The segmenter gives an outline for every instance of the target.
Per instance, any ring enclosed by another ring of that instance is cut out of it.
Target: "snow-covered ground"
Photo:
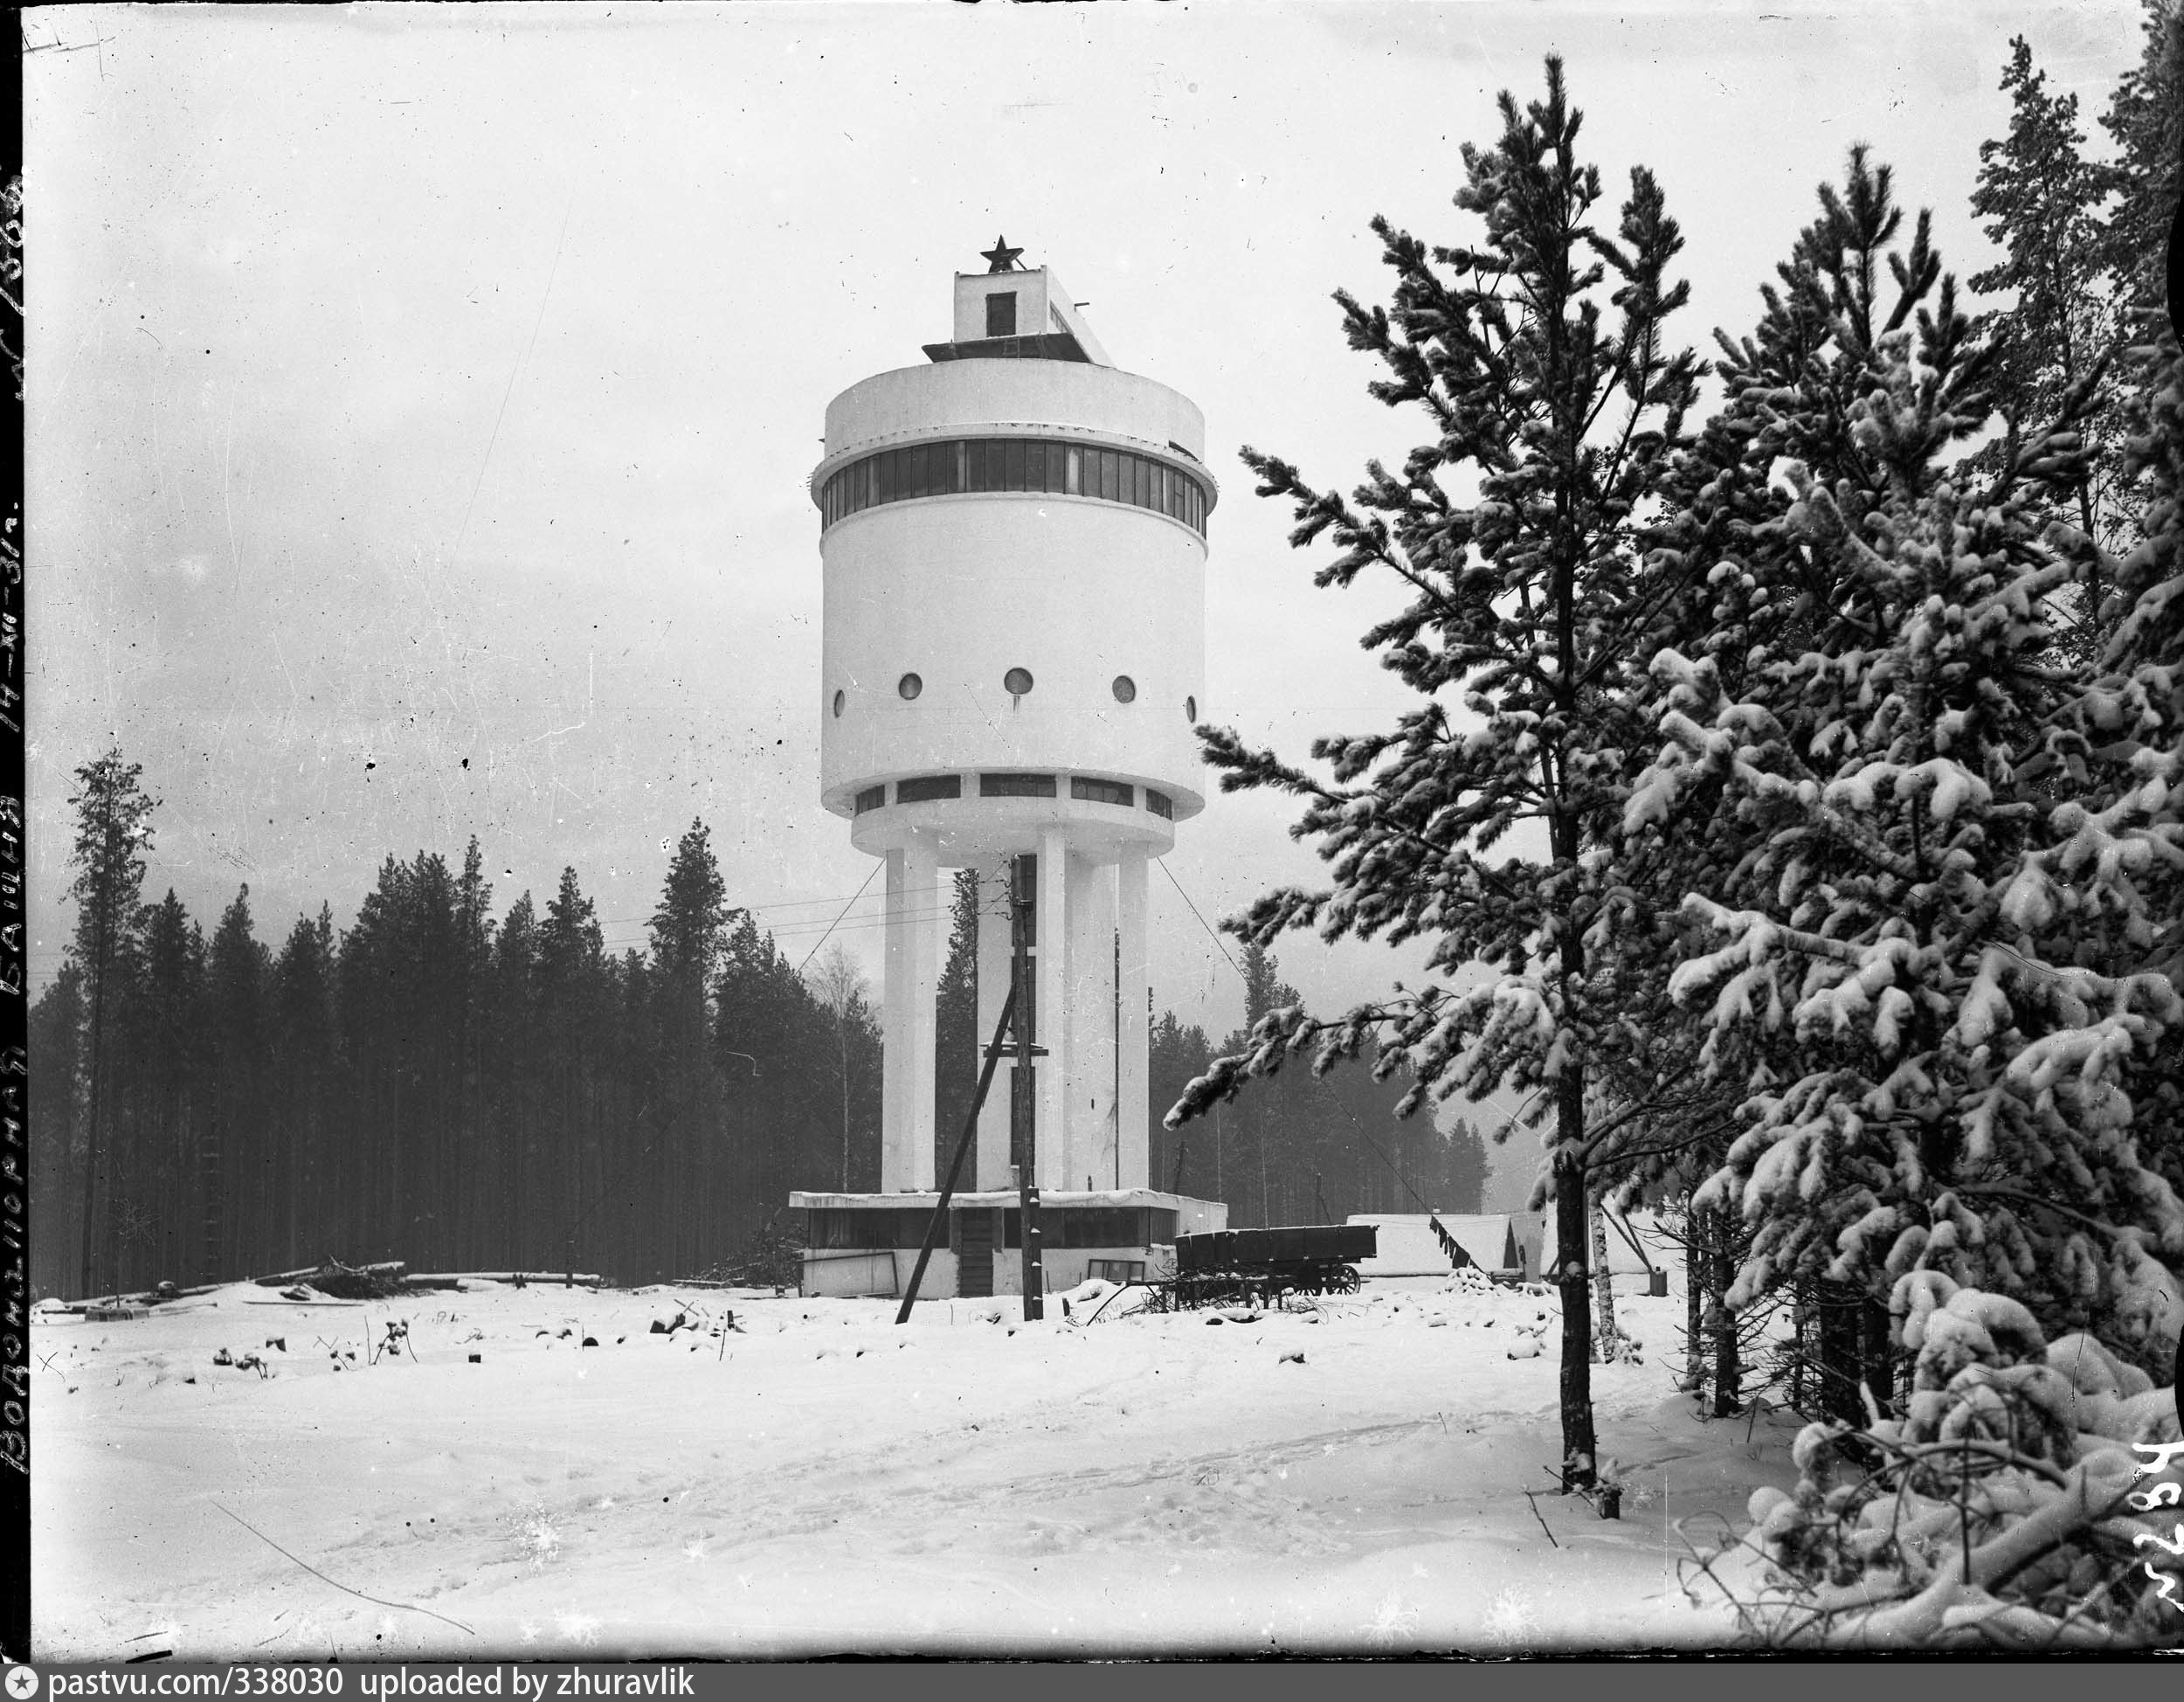
[[[42,1318],[34,1325],[34,1640],[42,1658],[112,1658],[168,1649],[177,1657],[760,1656],[840,1651],[1055,1654],[1669,1646],[1725,1641],[1732,1622],[1717,1597],[1693,1603],[1678,1576],[1684,1540],[1738,1522],[1756,1484],[1791,1485],[1788,1417],[1702,1425],[1670,1387],[1681,1298],[1617,1297],[1625,1326],[1647,1343],[1644,1362],[1593,1368],[1603,1453],[1627,1489],[1620,1522],[1559,1493],[1554,1300],[1418,1278],[1241,1324],[1191,1314],[1021,1324],[1013,1301],[927,1303],[900,1329],[891,1303],[680,1290],[484,1287],[364,1305],[267,1305],[268,1290],[239,1285],[121,1323]],[[651,1333],[653,1322],[729,1306],[737,1332]],[[404,1317],[413,1351],[370,1364],[369,1345]],[[261,1354],[271,1372],[214,1365],[218,1349]]]

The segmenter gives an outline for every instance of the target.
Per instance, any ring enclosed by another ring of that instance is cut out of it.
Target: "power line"
[[[1215,931],[1206,922],[1194,903],[1191,900],[1163,859],[1156,859],[1194,917],[1241,979],[1244,979],[1243,972],[1227,951],[1225,944]]]
[[[729,908],[756,913],[798,908],[810,908],[835,903],[846,896],[838,892],[803,900],[778,900],[736,904]],[[923,898],[945,891],[953,891],[950,883],[943,883],[903,889],[906,898]],[[650,923],[651,914],[597,918],[604,924]],[[861,886],[852,898],[861,895],[865,889]],[[866,883],[868,887],[871,877],[868,874]]]
[[[844,932],[884,928],[892,922],[916,923],[941,920],[951,915],[953,908],[907,911],[896,918],[882,914],[842,923],[840,917],[823,925],[815,918],[807,923],[764,930],[765,936],[778,942],[820,933],[822,944],[826,935],[837,931]],[[616,949],[644,947],[646,937],[639,934],[603,937],[603,945]]]
[[[876,861],[858,891],[844,907],[840,916],[837,917],[835,924],[832,925],[815,944],[802,964],[798,965],[798,975],[808,965],[812,958],[825,943],[826,939],[833,931],[833,925],[838,925],[842,918],[847,915],[848,910],[863,894],[874,877],[885,864]]]
[[[1406,1176],[1366,1131],[1356,1117],[1321,1077],[1314,1076],[1312,1083],[1323,1090],[1329,1100],[1350,1120],[1358,1134],[1382,1160],[1419,1207],[1431,1214],[1434,1210],[1420,1195]]]

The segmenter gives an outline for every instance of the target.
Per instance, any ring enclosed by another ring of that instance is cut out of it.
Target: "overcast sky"
[[[2091,119],[2139,50],[2136,5],[1778,3],[1769,14],[1744,4],[848,4],[54,8],[24,17],[29,294],[31,966],[42,986],[65,943],[71,771],[117,742],[161,801],[149,892],[174,888],[208,929],[243,882],[268,945],[324,899],[346,925],[384,858],[481,843],[500,910],[574,864],[614,946],[641,944],[674,840],[696,815],[709,824],[729,887],[799,960],[874,868],[818,803],[819,523],[805,491],[829,397],[948,334],[950,281],[1000,234],[1061,274],[1118,365],[1176,386],[1203,407],[1221,500],[1210,522],[1207,716],[1300,757],[1314,733],[1382,726],[1403,702],[1355,638],[1393,604],[1387,590],[1321,592],[1234,454],[1247,442],[1347,486],[1373,453],[1398,460],[1421,428],[1365,397],[1369,363],[1344,347],[1330,290],[1385,299],[1371,215],[1453,241],[1460,143],[1492,142],[1496,90],[1537,94],[1545,52],[1563,53],[1589,149],[1617,197],[1632,163],[1652,166],[1687,237],[1685,342],[1749,326],[1765,279],[1856,140],[1896,166],[1904,199],[1933,208],[1946,264],[1963,275],[1990,262],[1966,210],[1980,143],[2008,123],[1998,75],[2016,32]],[[1153,879],[1156,999],[1219,1034],[1240,1016],[1239,983],[1182,896],[1212,921],[1317,868],[1278,800],[1215,797]],[[1279,952],[1286,977],[1326,1009],[1380,989],[1419,959],[1298,939]],[[878,973],[876,881],[839,935]]]

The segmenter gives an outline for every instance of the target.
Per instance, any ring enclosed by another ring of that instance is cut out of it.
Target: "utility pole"
[[[1035,1043],[1036,998],[1033,980],[1032,952],[1034,946],[1037,857],[1027,853],[1013,858],[1012,901],[1013,986],[1015,1064],[1012,1077],[1011,1156],[1018,1167],[1024,1318],[1027,1321],[1043,1319],[1043,1270],[1039,1227],[1039,1193],[1036,1182],[1035,1068],[1033,1060],[1047,1052]]]
[[[975,1142],[979,1117],[998,1065],[1006,1053],[1003,1043],[1013,1021],[1016,995],[1013,987],[1006,999],[990,1044],[985,1050],[983,1064],[964,1124],[942,1180],[942,1187],[895,1319],[898,1325],[909,1321],[934,1249],[946,1234],[948,1211],[966,1157]]]

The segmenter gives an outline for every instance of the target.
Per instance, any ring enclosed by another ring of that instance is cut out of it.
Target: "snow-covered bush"
[[[1835,1647],[2096,1646],[2169,1643],[2184,1633],[2174,1544],[2184,1545],[2174,1500],[2143,1487],[2155,1444],[2179,1441],[2175,1395],[2082,1333],[2047,1341],[2030,1312],[2010,1297],[1967,1288],[1929,1270],[1898,1281],[1892,1308],[1915,1362],[1911,1395],[1902,1417],[1873,1417],[1863,1429],[1818,1422],[1802,1431],[1793,1451],[1800,1476],[1794,1493],[1764,1487],[1751,1498],[1752,1539],[1766,1554],[1780,1591],[1745,1610],[1752,1628],[1772,1642]]]
[[[801,1286],[804,1237],[798,1226],[777,1210],[735,1256],[716,1265],[704,1273],[708,1278],[750,1287],[771,1287],[778,1293]]]

